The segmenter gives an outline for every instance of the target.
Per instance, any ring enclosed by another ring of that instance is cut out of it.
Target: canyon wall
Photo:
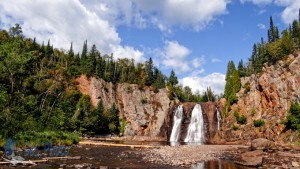
[[[156,93],[149,87],[144,87],[143,89],[139,89],[137,84],[128,84],[124,83],[115,85],[111,83],[105,81],[101,79],[97,79],[93,77],[89,79],[83,75],[76,80],[78,84],[78,88],[82,93],[90,96],[93,106],[97,106],[98,102],[102,100],[105,108],[107,109],[111,107],[114,103],[117,105],[120,112],[120,117],[126,119],[127,123],[125,129],[124,136],[129,137],[139,136],[139,140],[144,136],[149,138],[144,138],[147,139],[159,140],[161,139],[166,140],[166,136],[161,134],[161,130],[170,107],[174,105],[176,101],[171,101],[168,97],[168,93],[167,89],[161,89]]]
[[[249,140],[261,137],[280,142],[294,141],[298,138],[296,133],[286,130],[282,122],[287,115],[288,110],[292,102],[300,102],[300,58],[299,53],[293,55],[289,55],[286,60],[280,61],[274,65],[265,64],[261,73],[249,77],[241,78],[241,90],[237,93],[238,101],[237,103],[232,105],[228,114],[224,114],[224,105],[225,101],[221,100],[219,105],[221,110],[223,110],[223,116],[225,117],[221,135],[226,141]],[[233,117],[234,112],[238,112],[240,115],[244,115],[247,119],[247,124],[243,125],[238,125],[234,116]],[[261,127],[255,127],[253,124],[253,120],[263,120],[266,124]],[[238,128],[233,129],[236,125]]]
[[[82,93],[90,96],[93,106],[96,106],[101,99],[106,109],[110,108],[114,103],[117,105],[120,112],[120,118],[125,118],[127,122],[125,129],[124,136],[130,138],[138,140],[161,140],[165,141],[169,140],[173,123],[173,115],[174,111],[180,103],[178,100],[172,101],[168,98],[168,89],[160,89],[157,93],[149,87],[145,87],[141,89],[135,84],[128,84],[124,83],[115,85],[101,79],[93,78],[95,77],[87,78],[84,74],[82,76],[76,79],[78,88]],[[202,106],[204,120],[206,141],[205,142],[209,143],[217,132],[217,124],[216,105],[212,101],[207,103],[201,103],[201,108]],[[191,113],[196,103],[183,103],[184,115],[180,140],[183,141],[186,136],[189,124],[190,124]]]

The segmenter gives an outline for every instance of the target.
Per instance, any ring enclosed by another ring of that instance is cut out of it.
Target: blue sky
[[[247,60],[251,53],[253,44],[260,41],[261,37],[266,38],[270,15],[281,30],[298,17],[298,10],[300,6],[300,0],[170,0],[63,0],[54,0],[50,1],[44,0],[0,0],[0,29],[7,29],[16,23],[20,23],[23,29],[23,33],[28,37],[36,37],[39,42],[50,40],[57,48],[68,50],[72,41],[76,51],[80,51],[84,40],[87,39],[89,45],[95,44],[102,53],[114,53],[115,58],[133,58],[138,62],[142,62],[152,57],[155,63],[167,76],[173,68],[183,86],[189,85],[193,90],[202,92],[207,86],[211,86],[216,93],[222,93],[225,83],[226,66],[229,60],[234,60],[236,65],[240,59]]]

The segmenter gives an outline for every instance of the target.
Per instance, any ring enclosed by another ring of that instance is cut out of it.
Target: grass
[[[37,146],[44,146],[45,143],[49,143],[53,145],[63,145],[67,146],[78,143],[79,141],[79,137],[77,133],[68,132],[56,131],[50,131],[38,132],[32,131],[29,131],[25,132],[20,132],[12,138],[16,142],[16,146],[19,147],[30,146],[28,147]],[[4,146],[6,140],[2,137],[0,137],[0,147]]]
[[[265,124],[264,120],[253,120],[253,125],[256,127],[260,127],[264,125]]]

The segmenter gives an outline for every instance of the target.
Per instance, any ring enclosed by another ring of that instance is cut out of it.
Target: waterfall
[[[179,139],[180,132],[181,128],[181,124],[183,111],[183,105],[179,105],[175,111],[174,114],[173,122],[173,126],[170,138],[170,142],[177,142]]]
[[[217,129],[220,130],[220,124],[222,119],[221,118],[220,112],[219,112],[217,108],[216,107],[217,113]]]
[[[185,142],[191,142],[204,143],[204,137],[205,139],[204,132],[204,122],[203,118],[202,109],[200,105],[198,104],[196,104],[192,112],[192,114],[190,122],[188,129],[188,133],[184,141]]]

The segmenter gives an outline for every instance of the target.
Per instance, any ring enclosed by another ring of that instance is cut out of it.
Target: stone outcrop
[[[272,141],[262,138],[260,138],[252,140],[251,145],[251,150],[265,150],[273,148],[275,145],[276,144]]]
[[[141,89],[138,88],[138,85],[132,84],[125,84],[127,83],[113,85],[115,84],[106,82],[103,80],[92,77],[89,79],[83,75],[76,80],[78,84],[78,88],[82,93],[90,96],[92,104],[96,107],[100,100],[102,100],[105,108],[106,109],[110,108],[114,103],[118,106],[120,113],[120,117],[126,119],[127,123],[125,129],[124,136],[130,137],[131,136],[144,136],[151,137],[151,139],[165,139],[166,135],[161,135],[161,128],[163,125],[169,109],[174,103],[170,101],[168,97],[168,93],[167,89],[161,89],[156,93],[148,87]],[[148,140],[150,138],[145,138]]]
[[[237,103],[232,105],[229,112],[226,116],[228,115],[224,121],[221,137],[227,141],[250,140],[257,138],[264,138],[279,142],[290,142],[295,141],[298,137],[291,132],[286,132],[282,122],[287,115],[287,112],[292,102],[300,102],[300,57],[298,53],[293,55],[289,55],[284,61],[280,61],[274,65],[265,64],[261,73],[249,77],[241,78],[241,90],[237,93],[238,101]],[[244,114],[247,118],[247,124],[243,125],[237,124],[235,117],[233,116],[234,112],[238,112],[240,115]],[[254,127],[253,120],[263,120],[266,124],[261,127]],[[219,104],[220,107],[224,107],[225,103],[223,99]],[[239,128],[234,130],[232,126],[236,126]]]

